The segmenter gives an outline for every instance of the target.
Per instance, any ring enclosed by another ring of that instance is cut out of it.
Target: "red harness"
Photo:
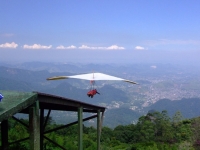
[[[90,90],[87,94],[89,98],[90,96],[92,99],[95,94],[99,94],[96,89],[92,89],[94,90]]]

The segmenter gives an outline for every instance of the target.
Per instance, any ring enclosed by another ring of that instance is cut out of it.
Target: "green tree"
[[[147,116],[143,116],[141,117],[140,117],[138,122],[136,126],[136,130],[140,131],[138,133],[137,131],[138,141],[141,142],[147,142],[154,141],[155,135],[154,137],[155,133],[155,124],[152,119],[151,117]]]
[[[104,143],[109,143],[114,135],[113,130],[111,128],[107,127],[103,127],[102,129],[101,136],[101,142]]]
[[[171,120],[166,110],[165,110],[160,113],[161,112],[154,112],[152,115],[155,125],[155,140],[158,142],[168,142],[172,140],[173,138],[173,129],[171,125]]]
[[[135,125],[131,124],[132,125],[125,125],[127,126],[120,125],[115,128],[113,132],[114,132],[114,137],[115,135],[116,139],[123,143],[131,143],[134,139],[134,133]]]

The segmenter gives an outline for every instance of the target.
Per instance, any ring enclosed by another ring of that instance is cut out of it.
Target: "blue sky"
[[[169,0],[101,0],[82,0],[36,1],[26,1],[22,0],[16,1],[6,0],[2,0],[0,7],[0,61],[38,61],[61,62],[78,62],[101,63],[139,63],[143,62],[160,63],[186,63],[190,62],[194,64],[200,63],[199,57],[200,51],[200,0],[183,0],[179,1]]]

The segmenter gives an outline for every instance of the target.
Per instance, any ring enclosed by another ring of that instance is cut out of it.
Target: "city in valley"
[[[152,66],[144,65],[146,66],[141,65],[141,69],[142,68],[145,70],[145,67],[147,71],[144,71],[138,72],[134,74],[132,72],[130,73],[123,73],[123,75],[127,78],[131,80],[134,80],[139,83],[138,85],[116,84],[113,83],[113,86],[122,90],[126,92],[130,96],[130,100],[129,107],[134,110],[138,107],[134,104],[141,104],[142,107],[146,107],[158,101],[163,99],[176,100],[180,100],[184,98],[200,98],[200,77],[198,76],[199,70],[194,67],[195,68],[173,67],[172,65],[170,70],[167,65],[160,65],[164,68],[160,69],[156,66]],[[119,107],[123,105],[124,105],[128,106],[122,102],[118,102],[114,101],[110,106],[109,104],[109,108],[115,108]]]

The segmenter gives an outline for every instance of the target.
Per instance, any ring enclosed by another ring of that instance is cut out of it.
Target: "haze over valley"
[[[154,109],[160,111],[167,110],[171,116],[177,111],[181,111],[183,117],[188,118],[199,116],[198,108],[200,97],[200,79],[199,75],[200,71],[196,67],[167,64],[128,64],[124,65],[114,64],[88,64],[66,63],[54,63],[30,62],[14,64],[2,62],[0,64],[0,92],[7,90],[22,91],[26,92],[37,91],[61,96],[78,100],[97,105],[105,106],[107,108],[106,112],[104,125],[114,127],[119,124],[127,124],[136,122],[139,117]],[[90,84],[89,81],[69,79],[67,80],[47,81],[46,78],[54,76],[67,75],[73,75],[83,73],[94,72],[101,72],[140,83],[137,85],[117,81],[102,81],[96,82],[95,86],[100,93],[93,98],[89,98],[86,94],[90,88]],[[53,118],[59,122],[61,117],[56,111]],[[112,122],[110,118],[115,118]]]

